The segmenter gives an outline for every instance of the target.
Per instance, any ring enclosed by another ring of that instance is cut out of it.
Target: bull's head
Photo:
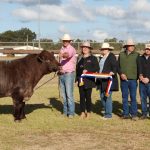
[[[48,67],[48,71],[50,72],[54,72],[59,71],[60,67],[60,63],[57,63],[59,62],[55,59],[54,54],[53,52],[49,52],[45,50],[43,50],[38,56],[38,61],[44,64]]]

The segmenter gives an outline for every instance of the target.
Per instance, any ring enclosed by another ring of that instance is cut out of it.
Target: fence
[[[15,47],[20,46],[25,46],[30,45],[28,46],[38,47],[38,45],[39,43],[34,41],[32,42],[0,42],[0,47],[4,47],[8,48],[13,47],[11,48]],[[61,48],[62,44],[61,42],[40,42],[41,47],[46,50],[59,50]],[[109,42],[111,46],[113,46],[114,47],[116,51],[120,51],[122,49],[123,43],[121,42]],[[98,50],[100,47],[102,43],[98,42],[90,42],[92,47],[93,47],[94,50]],[[72,42],[72,44],[76,49],[77,50],[79,51],[80,49],[80,45],[83,43],[81,42]],[[144,48],[144,44],[146,43],[137,43],[136,46],[138,51]]]
[[[12,50],[15,48],[21,46],[27,46],[38,47],[39,42],[32,41],[34,42],[0,42],[0,53],[3,54],[13,54],[11,55],[18,54],[33,54],[41,52],[38,50],[28,49],[22,50],[24,49],[16,50]],[[61,42],[41,42],[40,44],[42,49],[47,50],[54,51],[58,55],[60,48],[61,50],[62,44]],[[122,49],[123,45],[123,43],[121,42],[109,42],[112,47],[113,45],[114,49],[113,53],[117,55]],[[92,52],[95,54],[99,54],[99,48],[100,48],[102,43],[96,42],[91,42],[91,45],[93,48]],[[75,48],[77,51],[77,53],[80,53],[80,47],[82,43],[83,42],[72,42],[72,44]],[[139,52],[144,49],[144,47],[145,43],[137,43],[136,46],[136,50]]]

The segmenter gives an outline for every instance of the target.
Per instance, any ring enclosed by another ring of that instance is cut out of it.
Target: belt
[[[74,73],[76,71],[71,71],[73,72],[60,72],[59,75],[62,75],[70,73]]]

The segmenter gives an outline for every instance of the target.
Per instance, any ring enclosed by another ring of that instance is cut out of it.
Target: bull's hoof
[[[14,119],[14,122],[17,123],[21,123],[21,120],[19,119]]]

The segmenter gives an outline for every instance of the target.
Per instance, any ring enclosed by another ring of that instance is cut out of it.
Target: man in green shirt
[[[137,105],[136,96],[137,86],[138,72],[137,67],[138,69],[137,63],[138,65],[138,59],[139,55],[136,51],[135,53],[135,45],[133,41],[134,40],[129,39],[123,47],[125,50],[119,54],[118,62],[119,66],[118,68],[118,72],[120,76],[121,82],[122,99],[123,105],[123,119],[128,119],[130,116],[131,114],[131,118],[134,120],[137,120]],[[128,96],[130,93],[130,107],[129,105]]]

